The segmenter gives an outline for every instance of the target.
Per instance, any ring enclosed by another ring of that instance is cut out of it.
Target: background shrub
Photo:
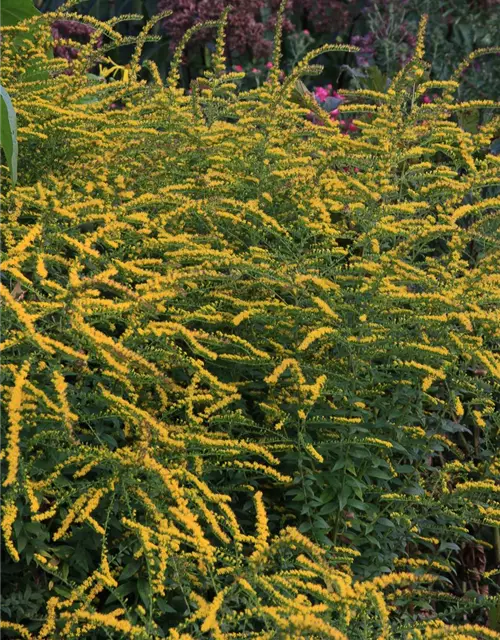
[[[499,0],[447,0],[443,2],[407,0],[290,0],[287,4],[283,44],[285,69],[289,72],[306,52],[324,44],[348,43],[360,46],[359,54],[342,53],[319,57],[318,62],[325,67],[319,82],[341,88],[373,81],[366,67],[377,67],[386,83],[411,56],[415,45],[418,22],[422,14],[429,14],[429,23],[426,36],[427,59],[431,64],[429,72],[433,79],[446,81],[457,64],[474,50],[495,45],[500,23]],[[162,41],[146,45],[144,57],[155,60],[163,77],[167,74],[173,50],[186,30],[198,22],[218,19],[225,7],[232,6],[228,22],[227,65],[245,69],[247,87],[253,87],[267,76],[266,64],[270,61],[274,28],[274,13],[278,4],[277,0],[255,0],[244,2],[230,2],[226,0],[182,0],[89,0],[78,5],[81,11],[103,21],[132,12],[142,16],[143,24],[159,11],[170,10],[173,14],[155,27],[154,32],[163,36]],[[475,61],[462,80],[459,90],[461,99],[486,99],[499,94],[498,76],[495,72],[496,56],[486,56]],[[192,38],[185,52],[181,80],[185,87],[209,66],[215,43],[215,30],[206,29]],[[133,52],[133,45],[124,45],[112,53],[113,60],[126,65]],[[141,28],[140,21],[129,21],[117,26],[123,35],[137,35]],[[44,11],[52,11],[63,4],[63,0],[37,0],[36,4]],[[312,81],[310,77],[304,79],[308,87]]]

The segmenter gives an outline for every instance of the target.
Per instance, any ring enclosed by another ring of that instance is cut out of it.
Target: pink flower
[[[354,167],[354,172],[357,173],[359,172],[359,168],[358,167]]]
[[[243,67],[240,65],[234,65],[234,71],[238,72],[242,72],[243,71]]]
[[[322,102],[327,98],[329,94],[328,90],[323,87],[316,87],[314,91],[316,96],[320,102]]]
[[[309,30],[308,29],[304,29],[303,32],[304,35],[309,36],[310,34]]]
[[[262,72],[259,69],[255,68],[253,68],[252,71],[252,73],[256,74],[260,74]]]
[[[424,95],[422,99],[422,100],[424,104],[428,104],[432,102],[432,100],[430,96]]]
[[[339,114],[339,109],[337,108],[335,109],[330,112],[333,117],[336,118]]]
[[[348,128],[350,131],[354,131],[353,132],[358,130],[358,128],[353,122],[349,123]]]
[[[265,66],[266,66],[267,69],[269,69],[273,68],[273,64],[270,60],[269,62],[267,62]]]

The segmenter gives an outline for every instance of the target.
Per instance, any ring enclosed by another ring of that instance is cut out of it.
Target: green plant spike
[[[17,129],[17,123],[16,114],[9,95],[4,88],[0,85],[0,141],[1,147],[4,152],[11,176],[14,185],[17,181],[17,168],[18,152]]]

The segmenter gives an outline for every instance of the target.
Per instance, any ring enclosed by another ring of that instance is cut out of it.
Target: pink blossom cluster
[[[239,64],[235,64],[237,65],[233,65],[232,70],[240,73],[245,71],[244,67]],[[251,73],[255,76],[259,76],[262,72],[262,70],[256,67],[251,68]],[[274,66],[270,60],[264,66],[269,72]],[[281,70],[280,75],[280,80],[284,79],[284,74]]]
[[[318,86],[314,88],[314,95],[319,104],[329,112],[331,121],[332,120],[338,121],[341,128],[345,134],[356,132],[359,128],[353,123],[352,118],[343,118],[341,114],[340,107],[341,103],[345,100],[343,96],[333,89],[332,83],[325,86]],[[339,105],[329,110],[329,99],[333,97],[335,103]]]

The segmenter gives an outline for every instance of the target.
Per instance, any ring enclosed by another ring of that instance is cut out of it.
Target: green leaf
[[[378,523],[390,528],[394,528],[394,526],[395,526],[393,522],[387,518],[383,517],[382,517],[378,519]]]
[[[368,509],[368,505],[363,502],[362,500],[358,500],[353,498],[351,498],[348,502],[349,507],[362,511],[367,511]]]
[[[366,89],[368,89],[382,93],[386,91],[387,85],[387,77],[383,75],[379,68],[375,66],[371,66],[366,71],[366,79],[362,83]]]
[[[299,80],[297,80],[291,96],[291,101],[297,104],[302,107],[308,107],[308,102],[307,98],[312,98],[312,95],[303,82]]]
[[[472,133],[477,133],[478,128],[480,120],[479,110],[478,109],[474,110],[469,110],[459,113],[459,122],[460,126],[464,131]]]
[[[17,551],[20,553],[24,550],[28,541],[27,535],[21,534],[18,538],[16,543]]]
[[[2,0],[0,10],[0,20],[1,26],[14,26],[20,22],[36,15],[41,15],[41,12],[37,9],[35,7],[32,0]]]
[[[492,606],[488,611],[488,627],[496,631],[500,631],[500,601]]]
[[[342,509],[345,507],[351,494],[352,494],[352,491],[350,486],[344,486],[341,492],[338,497],[339,508]]]
[[[144,605],[149,609],[150,603],[150,587],[149,583],[147,579],[140,579],[137,583],[137,590],[140,597]]]
[[[379,479],[388,480],[392,478],[392,475],[388,472],[378,468],[373,468],[368,471],[370,477],[379,478]]]
[[[425,493],[423,488],[418,486],[413,486],[415,487],[410,487],[406,488],[402,491],[407,494],[410,495],[422,495]]]
[[[319,511],[320,516],[321,515],[328,515],[330,514],[338,511],[338,506],[337,502],[330,502],[321,507]]]
[[[17,123],[16,114],[10,98],[6,90],[0,85],[0,145],[4,152],[11,176],[12,183],[15,185],[17,181],[18,142],[17,139]]]
[[[26,71],[21,75],[20,80],[23,82],[37,83],[41,83],[49,79],[49,71],[40,67],[38,63],[37,63],[27,65]],[[40,84],[39,86],[41,87],[44,85]]]
[[[169,605],[167,601],[161,598],[158,598],[156,602],[156,603],[158,607],[162,613],[172,613],[176,614],[177,613],[176,609]]]
[[[140,567],[142,563],[140,560],[132,560],[125,566],[122,572],[119,577],[119,581],[121,582],[126,580],[132,576],[137,572]]]

